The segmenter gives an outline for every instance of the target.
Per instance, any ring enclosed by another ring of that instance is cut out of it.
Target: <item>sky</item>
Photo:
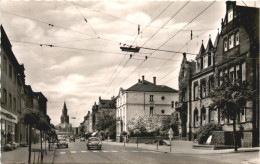
[[[77,126],[84,120],[84,116],[90,111],[94,102],[98,102],[99,97],[110,100],[112,96],[117,96],[120,88],[126,89],[137,83],[138,79],[145,75],[145,80],[151,81],[155,75],[158,85],[166,85],[178,90],[178,76],[181,62],[183,57],[182,53],[186,51],[188,60],[194,60],[202,43],[206,46],[210,37],[214,45],[217,32],[221,29],[220,23],[225,14],[225,1],[190,1],[101,1],[1,1],[1,22],[12,45],[12,49],[19,63],[25,65],[26,85],[31,85],[34,92],[42,92],[48,100],[47,107],[47,114],[51,117],[51,122],[55,125],[59,124],[63,105],[65,100],[72,125]],[[121,51],[120,46],[125,45],[142,47],[139,53],[129,53]],[[260,2],[245,1],[238,1],[236,5],[258,7]],[[174,52],[159,51],[157,49],[173,51]],[[138,25],[140,25],[140,33],[138,36]],[[151,48],[156,50],[143,49]],[[46,45],[53,45],[52,47]]]

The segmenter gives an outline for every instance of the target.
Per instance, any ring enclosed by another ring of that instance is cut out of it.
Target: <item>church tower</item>
[[[64,105],[62,111],[61,120],[61,124],[67,123],[68,125],[69,123],[69,116],[67,115],[67,111],[68,111],[66,106],[66,102],[64,102]]]

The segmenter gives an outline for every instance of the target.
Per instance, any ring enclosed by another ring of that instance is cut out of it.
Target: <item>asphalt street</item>
[[[243,159],[243,155],[234,153],[232,154],[222,154],[202,155],[180,154],[173,154],[142,149],[140,148],[133,148],[121,146],[107,144],[107,143],[103,141],[102,150],[88,150],[86,146],[86,142],[81,142],[77,139],[76,142],[69,142],[69,148],[65,148],[57,149],[55,154],[54,163],[169,163],[173,164],[175,163],[182,164],[192,163],[205,164],[209,163],[214,164],[214,163],[218,164],[229,163],[247,163]],[[257,153],[248,153],[247,156],[250,155],[255,156]]]

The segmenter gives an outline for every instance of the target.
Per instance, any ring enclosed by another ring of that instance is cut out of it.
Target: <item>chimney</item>
[[[236,1],[226,1],[226,11],[227,13],[229,9],[232,8],[234,9],[236,5]]]
[[[142,80],[138,79],[138,83],[141,83],[141,81]]]
[[[142,83],[144,83],[144,76],[142,76]]]
[[[99,100],[101,100],[101,96],[99,96]]]
[[[183,56],[183,58],[186,58],[186,53],[184,51]]]
[[[153,77],[153,82],[156,86],[156,77]]]

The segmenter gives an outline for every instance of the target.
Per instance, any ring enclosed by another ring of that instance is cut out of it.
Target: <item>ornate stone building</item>
[[[218,33],[213,46],[211,38],[209,38],[206,49],[202,42],[202,44],[195,61],[191,61],[190,63],[196,62],[196,65],[187,63],[185,55],[184,57],[179,76],[179,79],[186,80],[186,83],[181,83],[179,88],[180,92],[180,109],[187,109],[187,130],[189,139],[194,139],[198,130],[202,126],[211,123],[221,124],[223,131],[233,131],[232,126],[232,120],[227,119],[223,119],[218,111],[209,111],[209,105],[212,102],[209,95],[213,88],[221,85],[222,81],[222,77],[226,76],[244,81],[249,81],[249,87],[259,93],[259,8],[241,6],[237,6],[236,2],[226,1],[226,14],[221,23],[221,31]],[[237,127],[240,127],[242,136],[241,141],[241,147],[248,147],[259,145],[259,96],[258,93],[253,101],[248,101],[245,106],[243,111],[238,116],[237,122]],[[185,71],[189,73],[188,77],[185,78]],[[189,70],[196,70],[195,72]]]

